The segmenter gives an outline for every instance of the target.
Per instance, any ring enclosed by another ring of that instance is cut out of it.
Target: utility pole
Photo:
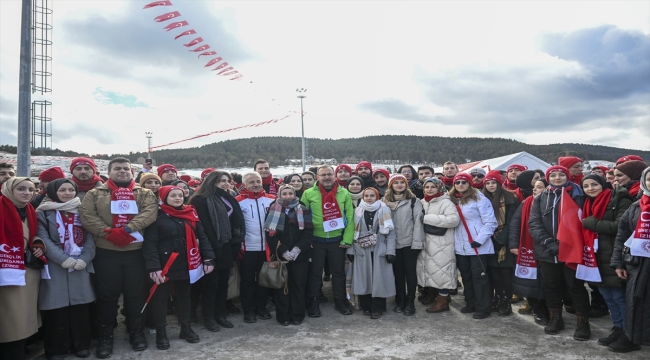
[[[306,157],[305,146],[304,125],[304,118],[303,103],[303,99],[307,97],[303,94],[308,90],[304,88],[299,88],[295,90],[300,94],[296,97],[300,98],[301,112],[302,137],[302,171],[305,172],[306,170]]]
[[[149,159],[153,160],[152,155],[152,151],[151,147],[152,143],[152,132],[146,132],[145,131],[146,137],[148,140],[148,159]]]
[[[22,0],[21,25],[20,54],[19,79],[19,98],[17,152],[17,176],[29,177],[31,160],[30,145],[31,123],[30,119],[31,103],[31,65],[32,61],[31,56],[31,28],[32,0]]]

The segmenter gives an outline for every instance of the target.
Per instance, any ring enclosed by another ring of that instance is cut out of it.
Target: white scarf
[[[391,216],[391,210],[381,201],[376,201],[372,204],[369,204],[362,200],[355,210],[354,219],[355,227],[354,240],[358,239],[361,229],[360,225],[364,217],[364,212],[367,211],[372,212],[377,211],[375,217],[378,221],[380,234],[387,234],[395,228]]]

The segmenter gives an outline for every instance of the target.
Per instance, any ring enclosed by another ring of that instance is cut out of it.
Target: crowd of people
[[[630,155],[619,159],[613,168],[597,167],[585,173],[582,159],[566,156],[544,171],[514,164],[501,171],[476,168],[461,172],[454,162],[446,162],[439,174],[431,166],[401,166],[394,175],[363,160],[356,167],[324,165],[278,179],[273,176],[268,161],[258,160],[250,172],[238,174],[207,168],[196,178],[179,174],[174,165],[145,166],[136,174],[128,158],[114,158],[109,162],[106,176],[99,173],[93,159],[80,157],[72,160],[68,178],[59,166],[41,172],[37,183],[25,177],[16,177],[12,164],[0,163],[0,320],[0,359],[24,359],[27,340],[40,330],[47,359],[62,359],[71,352],[81,359],[90,356],[91,337],[97,337],[96,357],[111,357],[120,301],[132,350],[148,349],[145,326],[156,329],[156,349],[170,349],[166,328],[169,314],[175,314],[180,328],[179,337],[193,344],[201,339],[191,327],[199,322],[210,332],[233,327],[227,316],[242,313],[246,323],[272,319],[268,304],[274,305],[276,321],[283,326],[300,325],[306,317],[321,318],[323,280],[331,282],[335,310],[345,316],[359,310],[371,319],[379,319],[389,308],[408,317],[416,313],[415,300],[425,305],[427,314],[449,311],[452,298],[462,288],[465,305],[459,311],[476,319],[512,315],[512,303],[526,299],[519,312],[532,315],[545,334],[554,335],[564,330],[563,312],[576,314],[575,341],[591,339],[590,318],[611,314],[612,332],[597,342],[615,352],[630,352],[650,343],[650,211],[650,167],[638,156]],[[282,263],[287,271],[283,286],[262,287],[260,273],[273,261]],[[231,300],[238,292],[241,310]]]

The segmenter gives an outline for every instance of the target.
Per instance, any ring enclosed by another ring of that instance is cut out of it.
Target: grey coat
[[[375,217],[371,231],[368,231],[364,218],[361,219],[361,227],[359,238],[366,236],[373,233],[377,233],[377,244],[366,248],[361,248],[356,240],[346,253],[354,255],[354,260],[352,264],[352,287],[351,292],[355,295],[363,295],[372,294],[372,297],[387,298],[396,295],[395,282],[392,265],[386,261],[386,255],[395,255],[396,238],[394,229],[387,234],[378,234],[379,227],[377,218]]]
[[[423,213],[423,208],[422,203],[415,197],[411,199],[406,199],[399,201],[394,211],[391,211],[391,215],[395,228],[396,244],[396,248],[399,249],[406,247],[410,247],[413,249],[422,249],[425,236],[422,223]]]
[[[90,274],[94,272],[92,261],[95,256],[95,244],[92,234],[86,233],[83,249],[79,259],[85,261],[87,265],[85,269],[70,272],[60,266],[69,256],[63,251],[57,229],[56,216],[56,210],[50,210],[44,211],[36,210],[39,225],[37,234],[46,244],[45,256],[48,261],[48,268],[51,279],[41,279],[40,285],[38,306],[39,310],[51,310],[74,305],[85,304],[95,301],[95,295],[91,281]]]

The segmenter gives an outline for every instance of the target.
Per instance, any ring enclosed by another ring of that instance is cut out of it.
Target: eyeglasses
[[[459,181],[455,181],[454,184],[457,185],[467,185],[468,183],[467,181],[463,180],[457,180]]]
[[[324,174],[318,174],[319,177],[332,177],[335,175],[332,173],[328,173]]]
[[[485,176],[486,175],[480,174],[473,174],[472,177],[484,178]]]

